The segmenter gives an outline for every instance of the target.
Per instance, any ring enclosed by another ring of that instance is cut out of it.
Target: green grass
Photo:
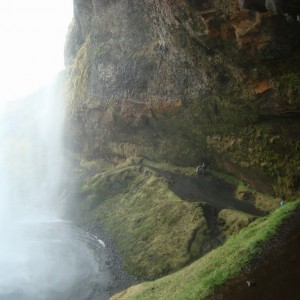
[[[230,278],[238,274],[245,265],[249,262],[253,255],[259,252],[262,244],[276,233],[280,225],[300,204],[300,199],[286,204],[283,208],[279,208],[268,217],[259,219],[252,223],[246,228],[242,229],[239,233],[230,238],[224,245],[212,251],[203,257],[187,267],[173,274],[152,282],[143,283],[133,287],[112,297],[113,300],[128,299],[136,300],[141,299],[145,300],[166,299],[178,300],[189,299],[201,300],[206,298],[213,294],[214,289],[220,286]]]
[[[165,170],[175,173],[194,175],[194,168],[184,168],[164,163],[157,163],[135,157],[129,159],[110,169],[99,163],[92,163],[81,162],[81,167],[85,169],[87,174],[92,171],[80,188],[84,198],[81,202],[85,216],[81,219],[93,228],[100,226],[110,234],[114,240],[125,261],[125,266],[129,272],[140,278],[149,279],[154,279],[178,270],[201,256],[223,240],[247,226],[257,218],[253,216],[232,210],[222,210],[218,217],[219,221],[223,220],[224,224],[216,223],[212,229],[207,223],[207,217],[216,218],[216,216],[204,216],[203,203],[199,202],[195,203],[184,201],[170,189],[168,179],[161,176],[154,169]],[[103,171],[95,175],[92,175],[97,169]],[[219,239],[215,240],[217,235]]]
[[[235,177],[228,174],[223,173],[213,170],[209,170],[209,171],[212,175],[229,184],[231,184],[235,186],[244,185],[244,184]]]
[[[168,171],[176,173],[184,174],[188,176],[191,176],[196,174],[196,167],[186,167],[176,166],[169,163],[163,162],[156,162],[148,160],[144,160],[144,163],[146,166],[154,168]]]
[[[229,209],[224,209],[219,212],[219,213],[218,217],[223,220],[225,221],[225,223],[223,229],[223,233],[224,233],[226,237],[228,237],[238,232],[243,228],[246,227],[252,222],[257,219],[257,217],[240,211]]]
[[[207,246],[209,232],[203,212],[201,203],[190,203],[182,200],[169,189],[167,180],[146,167],[130,166],[101,173],[96,175],[85,184],[82,189],[82,193],[89,193],[86,199],[86,203],[89,207],[87,218],[89,223],[101,225],[114,239],[118,248],[125,260],[126,268],[135,275],[144,278],[155,278],[181,268],[199,256]]]

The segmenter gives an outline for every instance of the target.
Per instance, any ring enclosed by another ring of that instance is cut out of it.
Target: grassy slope
[[[183,201],[170,190],[166,180],[147,168],[127,167],[99,174],[94,177],[85,185],[84,190],[91,194],[86,198],[89,204],[88,223],[98,224],[111,234],[124,257],[126,266],[129,271],[137,276],[145,278],[153,278],[181,268],[191,260],[199,256],[201,249],[210,241],[207,237],[208,231],[207,225],[204,217],[201,203],[191,203]]]
[[[155,163],[146,159],[142,165],[139,158],[133,158],[115,167],[98,162],[81,162],[82,177],[85,183],[82,190],[81,201],[77,204],[82,210],[80,221],[94,229],[99,226],[110,234],[115,241],[118,248],[124,257],[127,270],[140,278],[153,279],[178,270],[206,253],[227,238],[256,219],[256,217],[234,210],[223,209],[220,213],[216,221],[217,215],[209,215],[215,213],[209,209],[207,204],[200,202],[190,202],[184,201],[170,189],[168,179],[161,176],[155,169],[170,171],[175,174],[184,174],[191,177],[195,172],[194,168],[182,168],[167,164]],[[207,225],[207,217],[212,217],[216,223]],[[206,208],[206,216],[204,212]]]
[[[288,217],[300,204],[300,198],[297,201],[289,203],[282,208],[278,209],[267,218],[259,219],[228,240],[224,245],[211,252],[189,266],[173,274],[152,282],[147,282],[133,287],[112,297],[113,300],[128,299],[152,299],[181,299],[204,299],[213,293],[214,288],[220,286],[229,278],[238,274],[241,269],[259,249],[260,242],[268,239],[275,234],[277,229],[284,219]]]

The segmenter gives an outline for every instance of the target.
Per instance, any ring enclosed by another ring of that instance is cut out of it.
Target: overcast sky
[[[8,1],[0,0],[0,37],[1,41],[0,54],[0,102],[2,102],[20,97],[28,94],[44,84],[63,68],[64,44],[67,30],[72,18],[73,10],[73,0],[10,0]]]

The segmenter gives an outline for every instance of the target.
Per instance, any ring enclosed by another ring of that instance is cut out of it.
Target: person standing
[[[205,174],[206,165],[204,161],[201,165],[197,166],[196,171],[197,175],[200,176],[200,175],[204,176]]]

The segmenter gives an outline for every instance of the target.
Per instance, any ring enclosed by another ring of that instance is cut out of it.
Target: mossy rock
[[[242,228],[246,227],[257,218],[257,217],[239,211],[228,209],[224,209],[220,211],[218,215],[219,219],[223,220],[226,223],[223,223],[223,228],[222,230],[226,236],[229,236],[240,231]]]
[[[282,201],[282,199],[278,197],[273,197],[267,194],[264,194],[256,191],[252,189],[243,183],[240,182],[237,187],[235,193],[236,199],[243,201],[252,202],[255,206],[256,207],[262,211],[268,212],[276,210],[279,206],[280,201]]]

